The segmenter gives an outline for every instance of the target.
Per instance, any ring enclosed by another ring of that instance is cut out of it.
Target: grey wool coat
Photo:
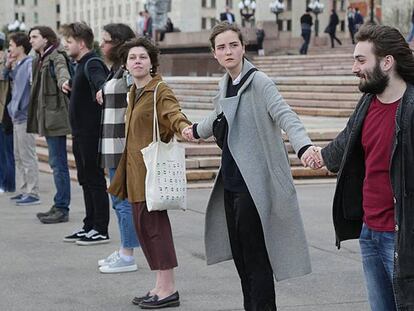
[[[235,97],[225,98],[229,74],[224,75],[219,84],[219,92],[213,99],[214,111],[197,126],[197,132],[202,139],[212,136],[212,125],[217,115],[223,111],[228,123],[228,146],[252,196],[262,223],[266,246],[275,277],[277,281],[305,275],[311,272],[309,252],[292,177],[287,152],[282,137],[281,129],[286,132],[297,154],[302,147],[312,144],[302,123],[281,96],[272,80],[264,72],[256,71],[250,75]],[[219,172],[207,206],[205,224],[205,243],[207,264],[212,264],[231,259],[232,257],[226,222],[224,206],[224,190],[222,180]],[[245,59],[242,71],[242,76],[254,66]]]

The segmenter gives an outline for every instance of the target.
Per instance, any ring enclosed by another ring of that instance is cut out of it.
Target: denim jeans
[[[311,37],[311,30],[302,30],[302,36],[304,40],[304,42],[300,49],[300,54],[307,54],[308,49]]]
[[[115,196],[111,195],[112,204],[117,216],[119,229],[120,233],[121,244],[123,248],[134,248],[140,246],[134,224],[133,220],[132,209],[132,205],[126,200],[121,200]],[[116,169],[110,167],[109,172],[110,181],[112,179],[115,173]]]
[[[410,33],[408,34],[407,41],[409,44],[414,38],[414,23],[412,23]]]
[[[13,134],[6,134],[4,131],[3,126],[0,122],[0,188],[7,192],[14,192],[16,187],[15,176],[15,164],[13,150]]]
[[[49,157],[49,164],[53,171],[54,182],[56,189],[56,193],[54,197],[54,203],[55,207],[68,210],[71,198],[70,179],[67,159],[66,136],[57,136],[55,137],[47,136],[46,139],[48,147]]]
[[[368,298],[372,311],[392,311],[397,310],[396,307],[393,289],[394,242],[395,236],[395,232],[380,232],[369,229],[364,223],[359,240],[366,285],[368,293]]]

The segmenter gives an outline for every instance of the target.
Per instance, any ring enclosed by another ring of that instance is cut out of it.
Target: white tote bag
[[[146,168],[147,172],[145,181],[146,203],[148,211],[157,211],[177,209],[186,210],[186,180],[185,157],[185,149],[174,139],[168,143],[162,142],[160,138],[159,126],[156,107],[156,99],[158,87],[164,81],[160,81],[157,85],[154,92],[154,107],[153,130],[153,141],[146,147],[141,150]]]

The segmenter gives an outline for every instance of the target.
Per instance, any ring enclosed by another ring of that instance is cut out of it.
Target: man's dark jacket
[[[397,110],[395,132],[390,163],[390,178],[394,197],[396,232],[394,270],[394,288],[398,311],[414,311],[414,85],[407,84],[407,89]],[[336,242],[339,249],[341,241],[359,238],[362,226],[363,209],[362,204],[365,173],[364,153],[361,141],[362,127],[373,95],[365,94],[360,100],[345,129],[326,147],[322,151],[322,156],[327,167],[330,171],[338,173],[336,189],[333,204],[333,219],[336,235]]]

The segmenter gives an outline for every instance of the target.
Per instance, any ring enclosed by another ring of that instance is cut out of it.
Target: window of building
[[[216,24],[216,19],[215,18],[211,18],[210,20],[211,28],[213,28]]]
[[[345,32],[345,22],[343,19],[340,23],[340,28],[341,32]]]
[[[38,14],[39,13],[35,12],[34,13],[33,19],[35,24],[38,24],[39,23]]]
[[[20,4],[18,2],[18,0],[15,0],[15,5],[16,5]]]
[[[99,16],[99,13],[97,8],[95,8],[94,11],[94,17],[95,21],[97,21]]]
[[[102,10],[102,18],[105,19],[106,19],[106,7],[103,7]]]
[[[216,0],[211,0],[211,8],[216,8]]]
[[[61,24],[60,21],[57,21],[56,24],[56,29],[60,29]]]
[[[205,3],[208,1],[204,0],[201,0],[201,6],[202,8],[206,8],[207,4]]]
[[[111,5],[109,8],[109,16],[112,18],[114,15],[114,7]]]
[[[15,13],[15,20],[19,20],[19,14],[17,13]]]
[[[25,4],[25,0],[21,0],[21,5],[24,6]]]
[[[131,5],[132,4],[128,3],[127,2],[125,11],[126,15],[131,15],[132,11],[131,10]]]
[[[25,15],[23,12],[21,15],[21,21],[24,22],[25,22]]]
[[[60,14],[60,4],[57,4],[56,7],[56,13]]]
[[[278,31],[283,31],[283,20],[279,19],[277,21],[277,27]]]
[[[37,6],[38,5],[38,1],[36,0],[34,0],[34,6]]]
[[[204,16],[201,20],[201,29],[206,29],[207,20]]]
[[[122,5],[118,5],[118,17],[122,17]]]
[[[287,0],[286,10],[288,11],[292,11],[292,0]]]
[[[290,32],[291,30],[292,32],[292,20],[287,20],[287,25],[286,30]]]
[[[233,1],[231,0],[226,0],[226,6],[229,6],[232,10],[233,6]]]

